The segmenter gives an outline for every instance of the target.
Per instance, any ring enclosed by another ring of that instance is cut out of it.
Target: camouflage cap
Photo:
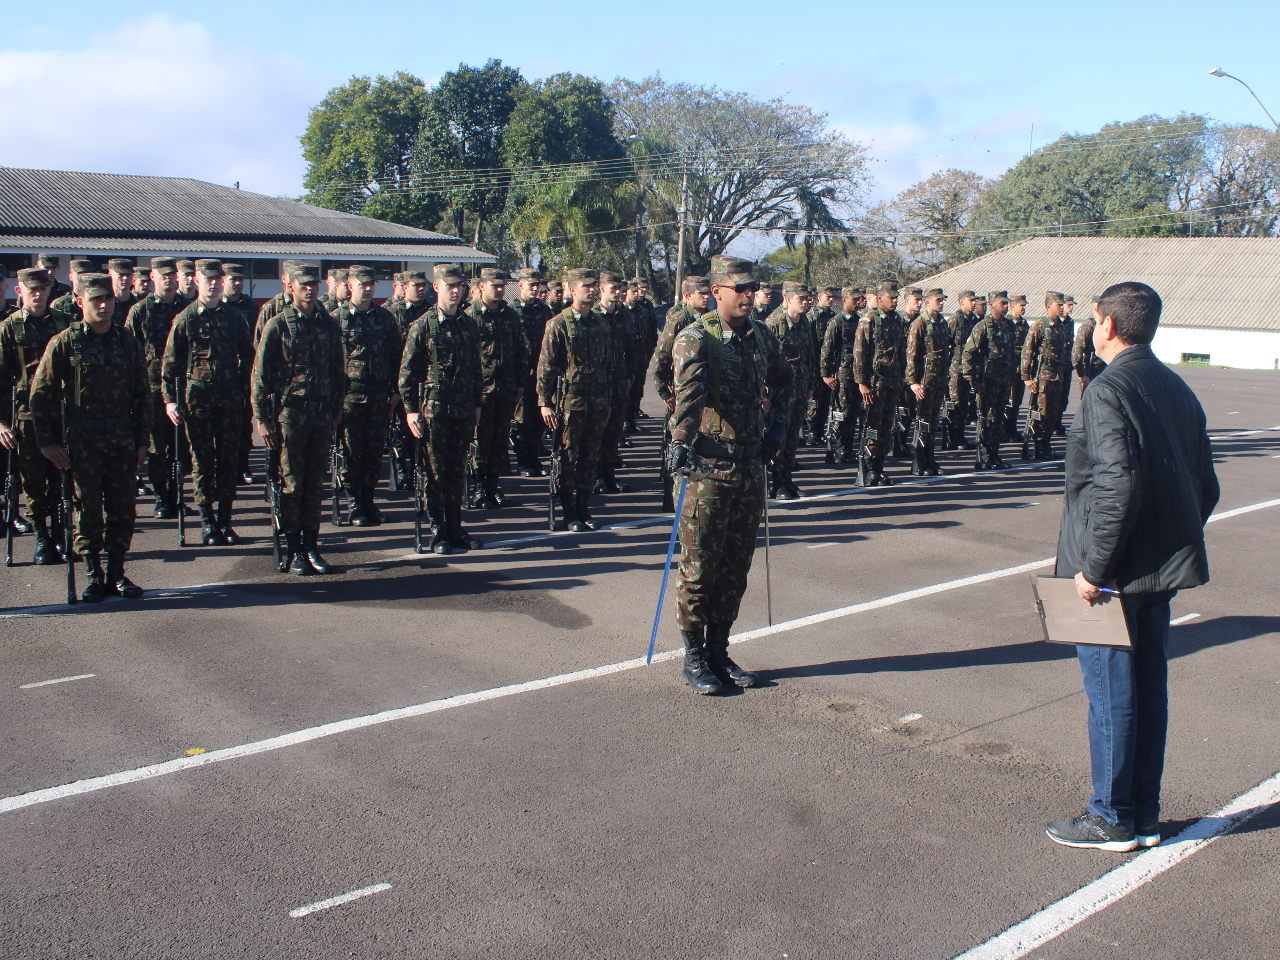
[[[180,274],[195,273],[195,261],[188,259],[180,259],[175,262],[177,270]]]
[[[296,263],[290,267],[289,280],[294,283],[308,284],[309,283],[318,283],[320,279],[318,271],[311,265],[303,263]]]
[[[600,283],[603,284],[607,283],[612,284],[622,284],[625,282],[622,275],[612,270],[600,270],[599,275]]]
[[[46,253],[42,253],[37,256],[37,264],[41,267],[51,271],[56,270],[60,265],[60,258],[56,255]]]
[[[359,283],[376,282],[376,273],[372,267],[365,265],[360,265],[356,264],[349,267],[346,272],[348,281],[353,281]]]
[[[739,258],[724,256],[717,256],[712,258],[711,267],[711,281],[713,285],[732,286],[747,284],[757,284],[754,275],[754,265],[751,261]]]
[[[345,282],[348,278],[348,268],[334,268],[328,271],[328,276],[333,278],[333,280],[340,283]]]
[[[535,282],[541,282],[544,278],[542,271],[531,267],[523,267],[518,270],[518,279],[522,281]]]
[[[95,265],[93,260],[77,258],[71,260],[69,268],[72,274],[87,274],[95,271]]]
[[[1077,302],[1075,296],[1068,294],[1064,294],[1064,303],[1070,303],[1074,304]]]
[[[987,300],[986,296],[982,295],[977,295],[973,298],[976,304],[987,305]]]
[[[108,268],[110,272],[119,273],[131,273],[135,271],[135,265],[133,259],[118,257],[116,258],[110,258],[108,262]]]
[[[428,278],[425,271],[403,271],[400,275],[401,284],[428,283]]]
[[[626,281],[626,286],[628,291],[639,291],[644,283],[645,282],[635,278],[633,278]]]
[[[1046,291],[1045,296],[1045,303],[1055,302],[1061,304],[1065,302],[1065,296],[1063,293],[1055,291]]]
[[[223,261],[222,266],[224,273],[227,278],[238,278],[243,279],[247,277],[245,268],[242,264]]]
[[[916,286],[909,286],[901,289],[900,295],[904,297],[909,297],[914,296],[923,298],[924,294],[923,288]]]
[[[453,263],[438,263],[433,265],[433,278],[435,282],[442,282],[449,285],[466,282],[461,265]]]
[[[1017,294],[1010,297],[1010,303],[1015,304],[1019,303],[1024,304],[1028,302],[1025,294]]]
[[[771,292],[776,289],[776,285],[770,282],[758,282],[758,289],[762,291]]]
[[[998,291],[989,291],[985,299],[991,302],[999,301],[1010,302],[1008,292],[1003,290]]]
[[[865,295],[865,290],[863,287],[854,285],[846,285],[841,290],[841,295],[844,297],[859,297]]]
[[[830,294],[837,297],[841,292],[841,288],[834,285],[825,285],[820,288],[820,293]]]
[[[162,275],[172,274],[176,272],[176,259],[167,257],[159,257],[151,259],[150,269]]]
[[[877,286],[876,291],[877,295],[899,296],[899,287],[896,281],[890,280],[882,280]]]
[[[782,291],[784,296],[805,295],[809,294],[809,288],[805,283],[796,281],[785,281],[782,286]]]
[[[924,291],[924,298],[929,299],[937,297],[944,300],[947,299],[944,289],[935,287],[936,288],[930,288]]]
[[[505,283],[511,279],[506,271],[496,267],[483,267],[480,272],[480,279],[484,281],[489,281]]]
[[[711,293],[711,284],[708,276],[686,276],[682,282],[682,294],[686,295],[700,293]]]
[[[77,293],[85,298],[92,299],[104,296],[114,296],[114,288],[109,275],[100,273],[83,273],[80,278]]]
[[[29,289],[49,286],[51,282],[49,270],[39,267],[19,269],[17,273],[17,278],[20,285]]]
[[[208,278],[222,277],[226,275],[221,261],[216,259],[201,259],[197,264],[197,271],[201,277]]]
[[[969,290],[964,290],[959,293],[959,299],[977,299],[977,295],[974,290],[968,289]]]
[[[570,285],[581,284],[598,284],[599,280],[599,275],[596,270],[588,268],[574,268],[567,271],[566,276],[566,280]]]

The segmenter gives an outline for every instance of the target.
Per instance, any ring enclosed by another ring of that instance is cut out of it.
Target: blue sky
[[[1066,132],[1091,132],[1108,122],[1190,110],[1225,121],[1266,124],[1266,117],[1242,85],[1208,75],[1217,65],[1247,81],[1273,112],[1280,116],[1280,61],[1250,51],[1251,38],[1266,43],[1280,25],[1280,5],[1259,3],[1105,3],[1092,0],[1055,6],[1022,2],[878,4],[847,3],[694,5],[661,0],[632,5],[528,4],[310,3],[269,4],[227,0],[210,13],[134,5],[103,19],[101,5],[76,1],[25,9],[22,25],[6,24],[0,39],[0,129],[7,131],[0,164],[195,177],[271,194],[298,194],[304,169],[297,140],[311,106],[352,75],[409,71],[429,82],[458,65],[500,58],[532,79],[567,70],[602,78],[661,76],[798,102],[828,114],[830,124],[869,146],[874,199],[886,199],[937,170],[957,166],[996,176],[1026,152]],[[102,125],[80,125],[86,110],[98,112]],[[33,117],[32,102],[50,107]],[[97,23],[96,31],[67,27]]]

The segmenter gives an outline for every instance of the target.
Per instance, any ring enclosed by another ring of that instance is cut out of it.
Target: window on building
[[[1186,353],[1181,353],[1181,362],[1184,364],[1194,364],[1207,365],[1210,360],[1210,354]]]

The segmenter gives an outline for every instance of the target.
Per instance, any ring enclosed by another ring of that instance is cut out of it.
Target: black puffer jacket
[[[1087,387],[1067,440],[1065,501],[1056,561],[1056,575],[1066,577],[1082,572],[1092,584],[1115,586],[1124,593],[1144,593],[1181,589],[1201,585],[1210,579],[1202,527],[1219,499],[1220,489],[1213,467],[1205,416],[1199,401],[1183,380],[1154,356],[1148,345],[1129,346]]]

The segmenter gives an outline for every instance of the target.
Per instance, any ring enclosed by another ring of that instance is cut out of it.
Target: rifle
[[[662,491],[662,500],[661,507],[664,512],[674,511],[676,507],[672,492],[672,476],[669,469],[668,458],[671,442],[670,415],[664,418],[662,439],[660,446],[660,484]]]
[[[415,437],[410,433],[413,444],[413,482],[415,509],[414,524],[414,552],[419,555],[424,552],[422,542],[422,519],[426,510],[425,495],[425,473],[422,463],[422,457],[423,439]]]
[[[464,472],[464,492],[463,503],[470,507],[477,486],[476,477],[475,463],[478,452],[478,443],[474,438],[468,446]]]
[[[868,485],[867,467],[871,459],[869,443],[874,439],[878,440],[878,431],[868,428],[870,404],[864,402],[859,420],[857,447],[859,451],[856,481],[857,486],[864,487]]]
[[[564,469],[562,447],[562,442],[564,427],[564,417],[563,400],[564,394],[563,377],[558,381],[556,403],[556,425],[552,432],[551,443],[551,450],[548,473],[548,529],[554,533],[557,529],[557,521],[555,515],[555,504],[560,492]],[[565,521],[560,521],[562,528]]]
[[[343,519],[340,512],[341,472],[345,465],[346,460],[342,442],[343,428],[339,427],[336,431],[331,446],[331,476],[332,484],[331,507],[331,522],[336,526],[343,526],[349,524],[350,520],[349,513],[346,519]]]
[[[10,450],[6,448],[7,463],[5,505],[6,548],[5,555],[5,566],[13,566],[13,550],[14,526],[18,513],[18,500],[20,483],[18,454],[16,449]],[[15,442],[17,442],[17,385],[12,388],[10,425],[15,434]]]
[[[275,449],[268,448],[266,452],[267,458],[266,481],[264,485],[264,493],[269,505],[271,514],[273,555],[277,570],[282,573],[287,569],[287,560],[281,557],[281,535],[283,531],[282,498],[282,484],[279,443]],[[273,402],[268,423],[272,429],[276,429],[278,425]]]
[[[1035,408],[1035,393],[1031,392],[1030,397],[1031,405],[1024,430],[1022,434],[1022,442],[1021,457],[1025,460],[1031,459],[1031,451],[1035,438],[1035,425],[1040,419],[1040,414]]]
[[[826,457],[826,463],[831,464],[836,464],[836,451],[840,444],[840,436],[846,416],[845,412],[841,410],[833,403],[829,413],[825,431]]]
[[[74,515],[74,491],[71,467],[63,471],[61,507],[64,530],[64,547],[66,571],[67,599],[68,604],[75,604],[78,600],[76,589],[74,555],[73,549],[74,545],[73,519]],[[68,421],[65,395],[61,399],[61,415],[62,439],[64,448],[70,457],[70,430]]]
[[[953,419],[956,414],[956,403],[951,400],[944,400],[939,421],[939,426],[942,438],[942,449],[947,450],[956,449],[953,440]]]
[[[908,440],[911,418],[908,406],[903,402],[904,398],[900,396],[895,411],[893,451],[895,457],[905,457],[909,455]]]
[[[178,530],[179,546],[185,546],[184,464],[183,459],[183,418],[185,414],[183,407],[183,382],[180,374],[174,374],[174,393],[179,412],[179,422],[174,425],[174,484]]]

